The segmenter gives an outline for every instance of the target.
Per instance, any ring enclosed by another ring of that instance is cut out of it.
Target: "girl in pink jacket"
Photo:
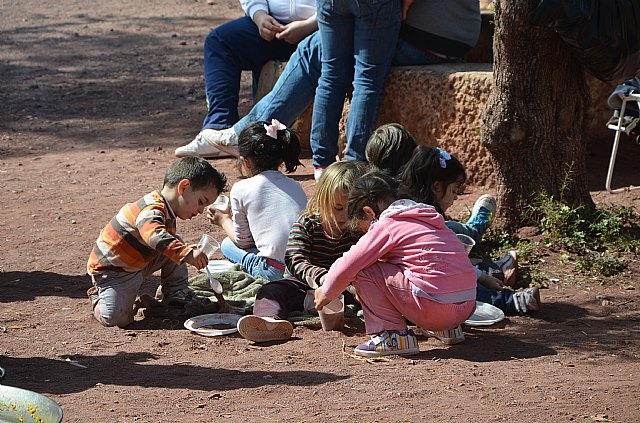
[[[349,195],[349,214],[351,223],[367,233],[346,253],[332,265],[321,286],[315,291],[315,303],[318,310],[340,295],[351,282],[354,286],[363,308],[366,330],[371,339],[355,348],[354,353],[361,356],[374,356],[394,354],[413,354],[420,351],[414,332],[406,327],[406,318],[422,328],[439,330],[456,327],[474,312],[476,291],[476,271],[469,261],[462,244],[445,224],[444,218],[432,206],[405,199],[397,199],[397,182],[380,172],[374,171],[366,174],[356,181]]]

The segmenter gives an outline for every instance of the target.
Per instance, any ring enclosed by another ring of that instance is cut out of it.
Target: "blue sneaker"
[[[497,206],[496,199],[492,196],[485,194],[478,198],[473,207],[471,216],[465,224],[476,226],[479,232],[483,233],[486,228],[489,224]]]
[[[390,355],[408,355],[420,353],[417,339],[413,331],[409,329],[400,331],[392,330],[383,331],[376,335],[372,335],[370,340],[357,346],[354,350],[354,354],[359,356],[370,357]]]

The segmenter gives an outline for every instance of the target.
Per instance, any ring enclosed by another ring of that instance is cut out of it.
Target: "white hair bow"
[[[277,131],[279,130],[283,130],[287,129],[286,125],[285,125],[281,123],[276,119],[272,119],[271,124],[271,125],[264,124],[264,127],[267,135],[275,139],[277,139]]]

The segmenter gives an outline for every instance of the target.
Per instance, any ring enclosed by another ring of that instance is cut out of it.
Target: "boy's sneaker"
[[[461,325],[458,325],[456,328],[444,330],[434,331],[423,329],[425,335],[431,337],[435,337],[443,343],[449,345],[459,344],[465,340]]]
[[[513,293],[513,298],[516,310],[520,313],[524,314],[531,311],[539,311],[541,302],[540,297],[539,288],[533,287],[534,288],[529,288],[519,291]]]
[[[481,233],[486,229],[491,220],[491,218],[497,207],[496,199],[492,196],[485,194],[480,196],[474,204],[471,215],[466,224],[476,226]]]
[[[495,261],[490,266],[490,270],[489,274],[493,276],[498,276],[493,274],[492,270],[498,270],[498,272],[502,273],[503,278],[503,284],[507,286],[514,287],[516,283],[517,256],[517,252],[514,250],[510,250],[506,255],[499,259]]]
[[[87,290],[87,294],[91,302],[92,307],[92,311],[95,308],[99,301],[99,296],[97,288],[94,285]]]
[[[228,128],[224,130],[204,129],[190,143],[175,150],[176,157],[197,156],[207,158],[238,157],[237,136],[232,128]]]
[[[194,291],[189,288],[178,288],[169,294],[163,294],[161,285],[159,286],[156,292],[156,299],[160,301],[165,305],[170,306],[185,306],[190,304],[193,302],[208,303],[210,302],[209,298],[197,296]]]
[[[252,315],[242,317],[238,322],[237,327],[240,335],[249,340],[257,343],[262,342],[286,340],[292,337],[293,329],[293,325],[287,320],[281,320],[268,317],[263,317]]]
[[[390,355],[408,355],[420,353],[417,338],[412,330],[407,329],[402,331],[391,330],[382,332],[376,335],[371,336],[370,340],[357,346],[354,350],[354,354],[359,356],[370,357]]]

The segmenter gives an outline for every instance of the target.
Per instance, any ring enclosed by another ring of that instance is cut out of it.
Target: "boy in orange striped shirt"
[[[197,157],[186,157],[173,162],[166,171],[162,190],[149,193],[134,203],[127,203],[102,230],[94,245],[87,264],[87,269],[94,286],[89,291],[95,318],[105,326],[125,327],[134,321],[134,305],[142,282],[156,271],[161,269],[161,288],[165,302],[176,300],[188,301],[192,294],[188,289],[188,272],[186,263],[200,269],[207,265],[208,257],[194,245],[185,244],[176,234],[176,218],[187,220],[204,212],[205,207],[212,203],[225,188],[227,179],[205,160]]]

